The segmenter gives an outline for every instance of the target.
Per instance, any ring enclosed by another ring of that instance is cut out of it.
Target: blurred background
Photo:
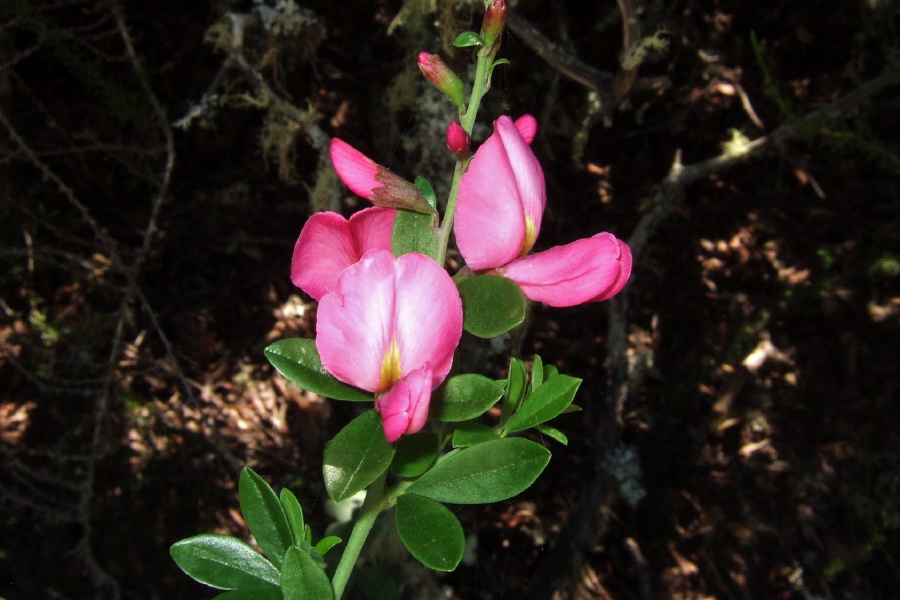
[[[545,170],[549,204],[537,250],[607,230],[630,242],[637,258],[631,285],[615,301],[563,310],[534,306],[527,327],[491,344],[474,344],[477,371],[500,378],[509,355],[542,359],[585,381],[575,402],[585,409],[554,422],[569,436],[568,447],[544,439],[555,458],[532,489],[502,504],[458,508],[468,539],[467,559],[454,573],[437,575],[416,565],[386,525],[376,532],[348,599],[874,600],[896,598],[900,580],[900,147],[898,143],[900,5],[892,0],[602,0],[514,1],[493,86],[482,107],[475,142],[483,141],[498,114],[535,114],[541,126],[533,147]],[[469,51],[452,48],[457,32],[480,27],[482,0],[205,0],[3,0],[0,4],[0,595],[8,600],[212,598],[216,593],[183,575],[168,555],[171,543],[205,531],[248,537],[235,497],[239,469],[251,465],[275,487],[293,489],[319,532],[334,520],[321,477],[322,447],[359,409],[294,388],[268,366],[261,349],[279,338],[314,335],[315,307],[288,279],[292,247],[307,216],[321,209],[350,214],[365,204],[340,185],[323,150],[336,135],[405,177],[426,176],[445,198],[453,161],[442,136],[455,111],[420,75],[414,61],[420,51],[440,54],[465,80],[473,65]]]

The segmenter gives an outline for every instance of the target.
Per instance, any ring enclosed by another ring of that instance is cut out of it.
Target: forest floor
[[[611,408],[610,304],[563,309],[534,306],[527,326],[498,347],[480,345],[479,371],[501,378],[507,352],[531,361],[535,355],[584,381],[576,401],[584,410],[559,419],[570,445],[544,440],[554,457],[536,485],[509,502],[458,509],[471,550],[455,573],[436,575],[417,566],[386,527],[376,533],[350,597],[374,599],[877,600],[897,598],[900,574],[900,172],[897,66],[900,8],[889,0],[804,2],[733,0],[675,0],[642,2],[641,36],[657,34],[668,46],[650,53],[624,106],[592,113],[590,91],[537,56],[521,34],[509,33],[500,52],[511,64],[499,68],[479,119],[481,142],[498,114],[535,114],[541,127],[533,147],[546,172],[548,208],[538,250],[607,230],[626,240],[646,222],[674,161],[696,165],[776,131],[790,135],[729,168],[714,169],[684,187],[643,241],[623,309],[628,382],[624,404]],[[171,543],[205,531],[248,537],[235,495],[239,470],[250,465],[274,486],[293,489],[320,532],[334,519],[321,476],[322,447],[360,408],[297,389],[272,370],[261,350],[277,338],[314,336],[315,304],[288,280],[291,250],[304,221],[316,209],[361,209],[320,160],[320,136],[339,136],[403,176],[426,175],[445,194],[452,159],[442,142],[453,108],[420,80],[414,57],[420,51],[439,53],[462,75],[472,61],[448,41],[480,19],[474,2],[303,1],[305,12],[276,31],[261,22],[279,18],[250,2],[14,1],[0,8],[0,587],[6,600],[210,598],[216,594],[184,576],[168,555]],[[623,38],[616,2],[520,1],[514,10],[566,54],[603,71],[616,72]],[[249,15],[241,52],[264,81],[264,89],[237,64],[222,70],[235,38],[228,13]],[[813,123],[802,119],[851,95],[839,110]],[[887,83],[873,93],[853,96],[880,77]]]

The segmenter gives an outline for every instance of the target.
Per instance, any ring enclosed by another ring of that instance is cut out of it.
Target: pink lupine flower
[[[610,233],[603,233],[532,255],[528,255],[539,233],[542,215],[546,201],[543,172],[529,145],[536,135],[537,123],[533,117],[527,115],[514,122],[508,117],[502,117],[495,122],[495,132],[476,152],[460,184],[455,229],[458,247],[467,264],[472,270],[502,275],[518,283],[527,298],[557,307],[570,306],[607,299],[620,291],[630,277],[632,258],[629,247]]]
[[[379,165],[342,140],[334,138],[330,146],[330,154],[334,168],[342,181],[356,194],[369,200],[376,206],[404,209],[427,214],[433,214],[434,210],[414,184],[398,176],[388,169]]]
[[[411,253],[395,258],[389,251],[373,250],[342,273],[334,291],[322,297],[318,308],[316,343],[324,368],[340,381],[382,396],[375,402],[385,421],[386,440],[393,442],[402,435],[420,430],[427,416],[431,392],[447,377],[462,330],[462,304],[455,285],[446,271],[433,260],[423,255]]]
[[[335,289],[341,273],[348,267],[359,261],[366,252],[376,249],[391,250],[391,236],[396,210],[387,208],[371,207],[355,213],[349,220],[334,212],[322,212],[314,214],[304,226],[294,248],[291,267],[291,279],[294,284],[316,300]]]
[[[496,271],[518,283],[527,298],[556,307],[565,307],[604,300],[618,293],[625,285],[629,277],[632,264],[631,252],[627,245],[609,233],[600,233],[590,238],[582,239],[516,260]]]
[[[477,151],[460,183],[455,219],[455,231],[458,247],[470,268],[477,271],[503,266],[515,259],[526,255],[532,248],[539,232],[546,201],[544,178],[540,164],[523,136],[509,117],[503,115],[495,123],[495,131]]]

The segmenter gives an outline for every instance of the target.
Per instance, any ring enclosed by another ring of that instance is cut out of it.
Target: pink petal
[[[365,252],[371,249],[381,249],[390,250],[392,226],[396,210],[373,207],[355,213],[348,221],[338,214],[331,212],[316,213],[307,221],[295,245],[291,268],[291,279],[295,285],[317,300],[334,289],[343,270],[358,261]]]
[[[428,363],[433,373],[432,390],[444,380],[452,365],[453,355],[461,337],[463,316],[461,300],[456,286],[446,271],[432,259],[423,255],[411,253],[401,256],[397,262],[396,297],[396,338],[400,349],[402,377]]]
[[[342,140],[335,138],[331,141],[330,153],[333,165],[338,175],[351,191],[364,198],[370,198],[374,189],[382,186],[375,179],[378,167],[376,163]]]
[[[619,258],[620,272],[616,280],[611,284],[609,288],[597,296],[591,299],[590,302],[596,302],[608,299],[621,291],[626,284],[630,276],[632,268],[632,255],[629,247],[623,242],[617,239],[621,254]]]
[[[574,306],[579,304],[606,299],[621,290],[628,278],[631,267],[631,253],[626,245],[609,233],[600,233],[591,238],[583,239],[517,260],[507,266],[503,274],[520,285],[526,297],[535,301],[543,302],[556,307]]]
[[[357,254],[357,260],[370,250],[377,249],[391,251],[391,238],[394,221],[396,214],[396,209],[377,207],[371,207],[353,214],[349,221],[349,228]]]
[[[291,279],[294,284],[312,297],[317,300],[334,289],[341,273],[360,258],[352,238],[348,222],[341,215],[331,212],[322,212],[312,215],[303,228],[294,248],[291,266]]]
[[[462,306],[456,287],[445,270],[430,258],[420,254],[408,254],[397,259],[387,250],[371,250],[357,263],[344,270],[334,291],[321,298],[317,316],[317,346],[324,368],[339,380],[368,391],[385,393],[401,378],[427,364],[432,378],[431,387],[435,388],[443,381],[451,366],[454,352],[461,336],[462,326]]]
[[[366,254],[360,261],[344,270],[334,291],[321,298],[317,314],[316,345],[325,369],[339,380],[370,392],[385,392],[393,383],[382,382],[382,369],[385,357],[391,347],[395,309],[395,279],[396,260],[389,251],[373,250]]]
[[[500,267],[529,251],[539,231],[546,200],[543,172],[535,156],[509,117],[504,116],[495,121],[495,131],[477,151],[460,183],[455,225],[457,244],[468,266],[475,271]],[[526,232],[526,225],[530,220],[531,228]]]
[[[538,125],[535,117],[529,114],[525,114],[515,121],[515,126],[521,136],[529,146],[531,145],[536,135]]]
[[[391,444],[404,435],[418,432],[423,428],[427,420],[431,394],[431,385],[432,375],[428,364],[421,369],[413,371],[399,381],[383,396],[376,401],[375,406],[382,416],[382,422],[386,439]]]

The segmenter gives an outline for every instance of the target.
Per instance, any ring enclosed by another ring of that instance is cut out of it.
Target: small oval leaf
[[[357,401],[373,401],[373,395],[343,383],[339,381],[326,371],[323,366],[313,339],[297,338],[290,338],[274,342],[263,351],[272,365],[287,379],[302,388],[322,396],[338,400]]]
[[[504,438],[453,451],[409,486],[407,491],[431,498],[440,502],[464,504],[490,503],[504,500],[516,495],[529,487],[550,461],[550,452],[541,445],[523,438]]]
[[[453,448],[467,447],[472,446],[500,438],[498,431],[493,428],[478,422],[471,421],[458,424],[453,432],[452,441]]]
[[[419,476],[427,470],[436,460],[440,447],[439,437],[435,433],[420,432],[415,434],[402,437],[396,444],[396,451],[391,466],[392,472],[397,476],[410,478]]]
[[[511,433],[524,430],[538,425],[554,418],[563,412],[572,402],[582,380],[577,378],[564,375],[558,375],[545,382],[532,394],[525,398],[520,408],[512,416],[505,426],[506,432]]]
[[[527,301],[520,287],[515,282],[504,277],[493,275],[481,275],[465,279],[457,283],[463,305],[465,330],[479,337],[490,338],[507,332],[523,322],[526,313]]]
[[[327,444],[324,451],[324,465],[323,470],[326,487],[330,497],[337,503],[345,500],[374,482],[390,465],[395,451],[394,447],[386,441],[379,414],[374,410],[368,410],[352,421]]]
[[[394,225],[392,230],[391,247],[393,253],[397,258],[408,253],[420,253],[435,259],[437,252],[437,240],[433,229],[434,219],[432,215],[417,213],[404,210],[398,210],[394,221]]]
[[[456,516],[441,503],[419,495],[408,493],[397,498],[396,515],[396,525],[401,540],[412,555],[428,568],[439,571],[453,571],[463,557],[465,547],[465,536],[461,525]]]
[[[269,559],[277,568],[281,567],[285,553],[295,540],[292,533],[282,505],[272,489],[261,477],[246,466],[241,473],[239,481],[239,499],[242,514],[257,543]]]
[[[293,544],[298,545],[304,540],[305,526],[302,508],[293,492],[286,488],[283,488],[280,493],[279,499],[288,521],[293,538]]]
[[[459,422],[473,419],[483,414],[497,403],[503,394],[503,387],[486,377],[476,374],[465,374],[452,377],[437,391],[433,398],[430,413],[431,418],[444,422]]]
[[[281,576],[281,584],[284,600],[331,600],[335,595],[329,578],[322,569],[309,554],[295,547],[291,547],[286,554]]]
[[[214,534],[203,534],[179,541],[171,547],[170,552],[177,565],[188,575],[198,581],[215,588],[228,590],[239,588],[280,586],[280,574],[273,564],[243,541],[230,536]]]
[[[471,31],[465,31],[458,35],[453,42],[454,46],[462,48],[465,47],[480,46],[484,44],[484,39],[476,33]]]

